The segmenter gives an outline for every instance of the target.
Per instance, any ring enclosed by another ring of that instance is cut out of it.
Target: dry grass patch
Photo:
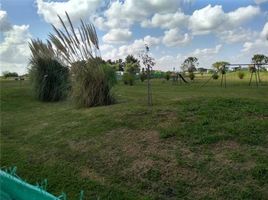
[[[157,131],[150,131],[122,129],[117,129],[97,138],[90,140],[71,142],[69,144],[71,151],[80,152],[81,154],[85,154],[88,159],[86,163],[88,163],[81,168],[81,176],[84,177],[101,182],[109,182],[110,177],[116,177],[122,184],[132,187],[142,187],[142,193],[149,194],[154,190],[157,196],[162,187],[174,188],[176,188],[177,181],[184,181],[196,179],[198,175],[194,170],[181,165],[177,160],[176,150],[181,147],[179,141],[172,139],[161,139]]]

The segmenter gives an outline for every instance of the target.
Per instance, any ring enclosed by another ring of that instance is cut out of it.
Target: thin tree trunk
[[[258,75],[257,73],[258,77],[258,82],[261,83],[261,81],[259,71],[259,65],[257,65],[257,71]]]
[[[221,80],[221,86],[222,88],[223,80],[223,75],[222,73]]]
[[[249,84],[250,87],[251,83],[253,74],[253,70],[251,73]]]
[[[149,107],[150,106],[152,105],[152,96],[151,91],[150,76],[150,68],[151,67],[147,66],[147,90],[148,102],[147,102]]]
[[[255,72],[256,85],[258,88],[258,82],[257,73]]]
[[[226,74],[224,74],[225,82],[225,89],[226,87]]]

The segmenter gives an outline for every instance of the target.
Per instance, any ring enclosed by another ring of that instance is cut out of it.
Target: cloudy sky
[[[167,70],[178,69],[185,58],[189,56],[195,56],[199,59],[200,67],[211,67],[212,63],[218,60],[224,60],[234,63],[248,63],[254,53],[268,54],[268,43],[266,39],[268,32],[268,0],[170,0],[78,0],[1,0],[0,19],[1,34],[0,41],[0,61],[1,71],[15,71],[21,74],[27,72],[28,62],[30,54],[27,42],[32,38],[48,39],[48,32],[53,32],[50,24],[59,25],[57,14],[64,16],[64,11],[68,12],[74,24],[78,24],[80,18],[91,22],[96,26],[101,46],[101,54],[104,59],[114,59],[123,58],[129,54],[138,55],[144,48],[145,43],[151,47],[151,52],[156,61],[155,69]]]

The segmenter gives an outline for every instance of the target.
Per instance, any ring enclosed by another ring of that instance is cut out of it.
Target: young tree
[[[150,56],[149,55],[149,50],[150,50],[148,46],[146,44],[145,46],[145,52],[142,54],[141,55],[142,61],[145,67],[146,67],[147,81],[147,95],[148,101],[147,99],[148,106],[152,106],[152,97],[151,84],[150,80],[151,76],[151,71],[153,67],[155,64],[155,63],[154,59]]]
[[[194,57],[188,57],[188,58],[183,61],[185,62],[183,62],[181,67],[183,71],[184,72],[189,71],[187,72],[192,72],[196,71],[196,67],[199,65],[198,60],[198,58]]]
[[[226,89],[226,75],[225,75],[228,68],[227,65],[229,65],[229,63],[225,61],[220,61],[213,63],[213,67],[217,70],[216,73],[220,72],[221,74],[221,86],[223,86],[223,82]]]

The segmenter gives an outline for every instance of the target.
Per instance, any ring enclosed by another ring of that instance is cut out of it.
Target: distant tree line
[[[18,77],[19,75],[17,74],[19,73],[6,71],[2,73],[4,78],[14,77]]]

